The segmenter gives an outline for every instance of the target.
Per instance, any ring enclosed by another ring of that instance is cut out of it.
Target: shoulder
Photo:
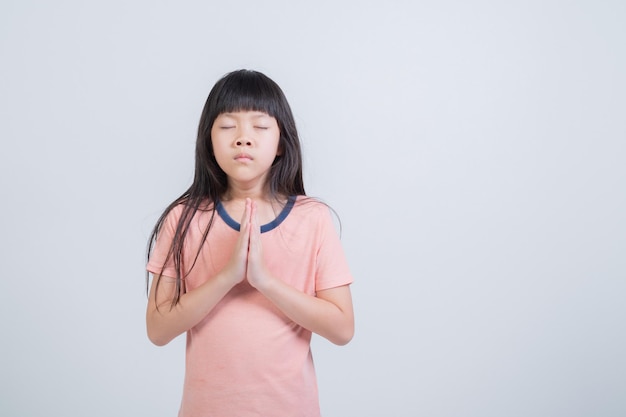
[[[330,206],[324,202],[319,199],[314,197],[302,196],[297,196],[296,200],[293,207],[293,211],[296,212],[300,216],[304,216],[308,218],[314,219],[325,218],[330,218],[332,210]]]
[[[176,227],[177,224],[182,221],[186,222],[191,221],[192,217],[200,218],[206,213],[213,213],[213,205],[208,203],[204,203],[196,210],[185,202],[181,202],[170,208],[164,215],[163,225],[171,227]]]
[[[306,211],[311,213],[316,212],[325,212],[329,211],[329,205],[319,199],[314,197],[304,196],[297,196],[293,207],[301,211]]]
[[[305,196],[298,196],[294,205],[293,211],[298,220],[309,225],[313,225],[314,224],[324,229],[336,229],[335,220],[339,221],[338,217],[330,205],[317,198]]]

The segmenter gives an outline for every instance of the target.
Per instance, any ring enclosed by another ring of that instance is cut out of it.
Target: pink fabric
[[[266,415],[316,417],[320,416],[317,385],[310,347],[311,332],[293,323],[262,295],[244,281],[231,290],[203,321],[187,332],[186,369],[183,395],[179,417],[236,416],[240,417]],[[315,295],[316,291],[351,284],[352,278],[327,206],[311,200],[303,202],[300,197],[291,212],[278,227],[261,235],[266,263],[272,273],[294,287],[310,295]],[[208,239],[186,281],[187,291],[192,290],[222,269],[228,261],[238,235],[236,231],[226,224],[216,213]],[[150,272],[159,274],[182,208],[177,206],[169,215],[162,229],[147,267]],[[184,260],[186,267],[191,265],[211,212],[205,212],[194,217],[189,231]],[[170,265],[163,273],[167,276],[175,276]]]

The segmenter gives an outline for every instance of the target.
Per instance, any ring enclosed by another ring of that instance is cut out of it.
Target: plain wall
[[[0,5],[0,180],[2,203],[0,222],[1,267],[0,280],[0,414],[4,416],[175,416],[181,396],[185,338],[158,349],[145,337],[145,244],[159,213],[191,183],[196,128],[204,101],[215,80],[239,67],[261,70],[281,85],[293,108],[303,143],[307,192],[330,203],[342,219],[344,245],[356,280],[353,289],[358,333],[349,345],[339,348],[317,337],[313,344],[324,416],[481,416],[626,416],[626,34],[626,3],[619,1],[318,1],[314,2],[116,1],[3,1]]]

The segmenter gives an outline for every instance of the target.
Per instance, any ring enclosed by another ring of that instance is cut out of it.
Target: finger
[[[260,244],[260,227],[258,223],[258,208],[257,203],[253,201],[251,204],[250,223],[250,243],[251,249],[258,250],[258,246],[256,246]]]
[[[243,213],[240,225],[240,234],[237,243],[239,249],[239,253],[242,258],[246,258],[249,249],[250,229],[250,220],[251,204],[251,200],[247,198],[245,204],[244,213]]]
[[[250,198],[246,198],[245,203],[244,212],[242,216],[241,223],[240,223],[242,230],[248,225],[250,221],[251,207],[252,201]]]
[[[257,204],[255,201],[251,201],[250,204],[250,220],[252,224],[256,227],[257,223]]]
[[[256,202],[252,201],[251,204],[251,211],[250,215],[251,225],[251,234],[254,234],[257,238],[260,233],[260,227],[258,221],[258,206]]]

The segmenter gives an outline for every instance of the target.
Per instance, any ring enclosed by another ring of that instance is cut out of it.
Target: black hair
[[[222,113],[241,111],[261,111],[275,118],[280,131],[279,146],[281,153],[274,161],[268,176],[268,185],[270,197],[278,201],[281,197],[305,195],[302,173],[302,152],[294,118],[286,97],[280,87],[273,80],[259,72],[245,69],[231,72],[222,77],[212,88],[204,106],[199,123],[195,152],[195,169],[193,182],[189,188],[165,209],[153,229],[148,242],[147,257],[151,254],[154,244],[169,213],[180,204],[183,208],[168,252],[157,279],[157,290],[163,272],[167,264],[171,262],[176,270],[176,289],[171,304],[172,308],[177,304],[184,289],[184,278],[192,269],[213,223],[216,207],[219,200],[224,197],[228,189],[227,176],[217,163],[212,146],[211,131],[215,119]],[[189,267],[183,264],[183,252],[184,242],[192,220],[198,210],[211,211],[211,215],[193,264]],[[149,274],[145,280],[148,287]]]

